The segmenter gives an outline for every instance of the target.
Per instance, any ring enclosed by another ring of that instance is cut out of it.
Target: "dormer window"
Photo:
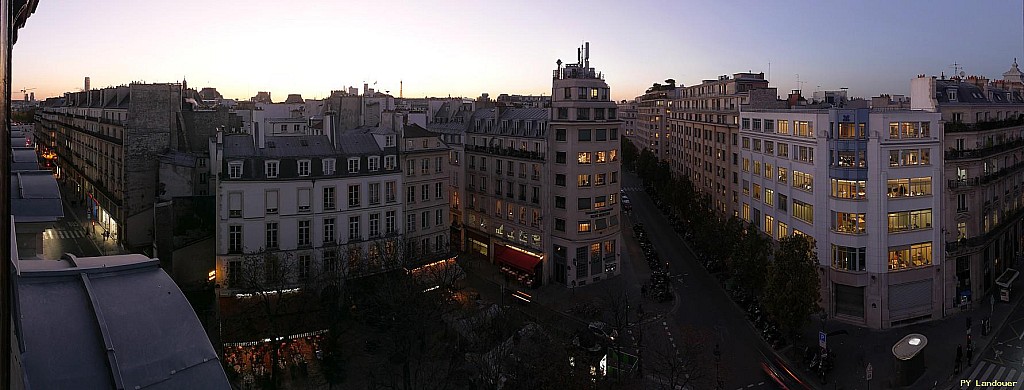
[[[957,90],[955,89],[950,89],[948,90],[947,91],[947,99],[950,101],[957,101]]]
[[[396,167],[396,160],[397,162],[396,156],[392,155],[389,155],[384,157],[384,169],[387,170],[394,170]]]
[[[298,175],[301,177],[309,176],[311,168],[311,163],[309,159],[305,160],[298,160]]]
[[[352,157],[354,158],[350,158],[347,160],[348,168],[348,172],[351,173],[358,173],[360,169],[360,162],[358,157]]]
[[[229,178],[233,179],[237,179],[241,178],[242,174],[242,161],[232,161],[234,162],[229,162],[228,167],[228,174]]]
[[[336,160],[332,158],[322,160],[323,170],[323,175],[330,175],[334,174],[336,167]]]
[[[277,178],[279,173],[279,161],[265,161],[265,173],[267,178]]]
[[[395,145],[395,136],[391,135],[387,135],[385,138],[385,147],[394,147]]]
[[[369,157],[368,158],[368,167],[369,171],[374,172],[379,170],[379,163],[380,157],[378,156],[371,156]]]

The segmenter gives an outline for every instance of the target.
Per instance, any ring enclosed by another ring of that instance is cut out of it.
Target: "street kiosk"
[[[1000,288],[1000,300],[1004,302],[1009,302],[1011,298],[1012,288],[1014,281],[1019,275],[1019,271],[1011,268],[1006,270],[996,281],[996,283]]]
[[[919,334],[909,334],[902,339],[891,348],[895,359],[896,386],[910,386],[924,373],[925,365],[923,350],[928,342],[926,336]]]

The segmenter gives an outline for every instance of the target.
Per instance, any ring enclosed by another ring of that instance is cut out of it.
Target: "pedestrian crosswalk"
[[[641,186],[631,186],[629,187],[622,187],[621,190],[625,192],[643,192],[644,188]]]
[[[1024,366],[1020,367],[1011,367],[986,360],[981,360],[970,372],[967,376],[961,378],[959,382],[960,388],[974,388],[979,387],[1002,388],[1022,388],[1024,385]],[[966,372],[971,368],[967,368]]]
[[[60,229],[56,230],[52,229],[48,229],[44,231],[43,236],[44,240],[61,239],[65,239],[78,238],[85,237],[84,231],[80,230],[66,230]]]

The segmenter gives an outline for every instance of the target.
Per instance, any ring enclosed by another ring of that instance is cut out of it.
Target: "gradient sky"
[[[630,99],[652,84],[672,77],[684,86],[742,71],[765,72],[782,95],[797,87],[797,73],[806,95],[815,90],[848,87],[852,96],[869,97],[883,93],[908,94],[910,79],[919,73],[951,75],[954,60],[968,73],[999,78],[1017,56],[1024,62],[1023,11],[1021,1],[735,1],[713,0],[645,1],[344,1],[243,1],[41,0],[14,47],[12,88],[17,99],[21,88],[35,88],[37,100],[81,89],[86,75],[94,88],[140,80],[148,82],[176,82],[186,77],[190,87],[215,86],[225,97],[246,99],[259,91],[271,91],[276,102],[292,92],[307,98],[325,97],[331,90],[367,82],[398,97],[399,80],[404,80],[404,96],[477,96],[481,93],[550,94],[550,76],[557,59],[575,63],[576,48],[585,40],[591,42],[591,65],[604,73],[615,100]]]

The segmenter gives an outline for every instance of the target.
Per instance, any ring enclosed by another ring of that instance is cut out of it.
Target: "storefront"
[[[522,285],[530,287],[536,287],[540,285],[541,276],[540,265],[542,261],[542,255],[511,246],[495,246],[495,261],[499,266],[500,271],[507,277],[509,281],[514,281]]]
[[[110,240],[117,243],[119,238],[118,231],[118,225],[116,219],[107,210],[102,207],[98,201],[92,194],[88,194],[87,201],[87,217],[92,222],[97,234],[105,240]]]
[[[467,252],[480,255],[485,257],[489,256],[489,244],[490,240],[487,236],[472,230],[469,229],[465,230],[467,242]]]

